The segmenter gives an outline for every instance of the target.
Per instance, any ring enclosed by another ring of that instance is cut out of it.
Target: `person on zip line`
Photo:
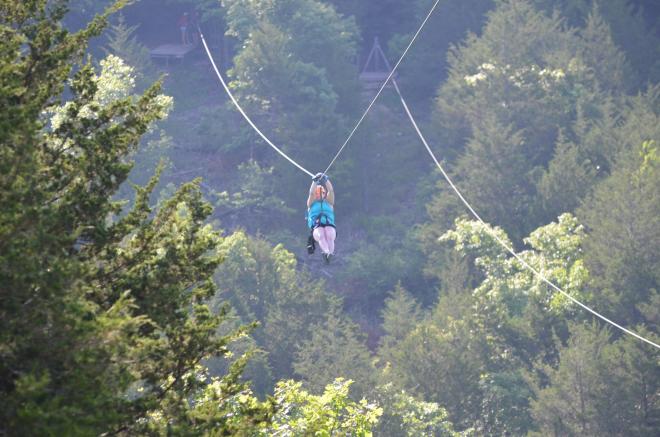
[[[314,177],[310,187],[307,202],[307,223],[311,233],[308,239],[307,249],[309,254],[313,254],[315,249],[315,242],[319,244],[325,262],[329,263],[334,254],[334,243],[336,236],[335,219],[334,208],[335,196],[333,187],[327,175],[318,172]]]

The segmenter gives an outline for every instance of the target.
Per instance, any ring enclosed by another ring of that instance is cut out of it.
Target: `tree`
[[[542,178],[539,183],[539,193],[543,199],[543,207],[547,214],[558,214],[575,210],[590,189],[596,182],[597,172],[592,163],[581,151],[580,147],[560,136],[557,143],[555,154]]]
[[[153,123],[141,137],[139,146],[129,151],[125,159],[131,160],[131,170],[126,181],[115,194],[115,198],[133,200],[135,193],[131,184],[143,185],[148,183],[153,168],[160,164],[166,165],[166,161],[162,157],[163,152],[172,146],[171,139],[163,130],[159,128],[158,123]],[[89,116],[95,105],[103,106],[111,104],[114,100],[136,97],[136,69],[126,63],[121,57],[110,54],[99,62],[100,74],[94,78],[97,91],[92,101],[81,109],[81,112]],[[70,102],[60,107],[50,108],[46,111],[50,117],[51,127],[57,129],[67,118],[66,112],[71,106]],[[160,123],[167,118],[173,107],[173,99],[169,96],[159,94],[156,98],[159,104],[163,105],[163,111],[160,117]]]
[[[514,0],[500,3],[489,15],[481,36],[469,35],[465,43],[449,53],[449,77],[440,89],[432,121],[438,137],[445,150],[445,156],[452,160],[460,156],[453,169],[459,188],[472,198],[475,207],[486,215],[486,219],[501,225],[517,239],[539,225],[538,206],[535,200],[535,183],[539,169],[550,157],[558,126],[569,123],[571,113],[565,110],[572,98],[569,92],[575,80],[580,81],[579,72],[569,73],[566,47],[571,47],[570,35],[562,31],[559,18],[547,18],[525,1]],[[445,188],[440,188],[441,195],[436,197],[437,207],[434,216],[440,219],[456,217],[454,200],[444,195]]]
[[[642,143],[642,145],[621,153],[612,175],[598,186],[579,211],[590,231],[585,242],[585,258],[593,278],[592,287],[600,292],[603,309],[622,323],[632,325],[640,322],[657,324],[659,320],[646,320],[639,306],[650,303],[658,289],[660,260],[656,249],[660,243],[660,200],[660,162],[657,139]]]
[[[357,105],[357,73],[350,60],[355,56],[355,41],[357,30],[353,21],[342,17],[330,6],[315,0],[288,0],[273,2],[260,1],[250,2],[226,0],[228,29],[228,34],[237,37],[243,48],[234,59],[234,67],[229,71],[237,96],[258,119],[265,131],[273,133],[272,138],[306,168],[319,168],[320,162],[329,161],[332,153],[340,143],[345,130],[343,114],[355,112]],[[284,185],[301,184],[297,170],[279,160],[274,162],[277,173],[285,176]],[[288,195],[285,199],[290,205],[298,199]]]
[[[387,362],[390,355],[395,354],[398,347],[398,343],[404,339],[416,326],[422,319],[423,314],[419,304],[415,300],[399,283],[391,294],[385,301],[385,307],[382,313],[383,320],[382,327],[384,334],[381,338],[378,353],[379,357]]]
[[[525,156],[525,150],[530,146],[522,131],[514,131],[512,127],[500,124],[493,118],[486,118],[482,123],[474,126],[473,139],[467,144],[465,153],[457,162],[457,170],[462,175],[461,187],[469,198],[470,203],[483,212],[485,220],[496,223],[519,239],[520,233],[530,228],[535,221],[536,210],[533,180],[534,167],[530,168],[529,160]]]
[[[581,317],[574,307],[564,295],[551,292],[543,282],[525,268],[500,245],[493,235],[511,247],[509,237],[500,229],[493,229],[479,222],[458,219],[453,230],[446,232],[440,239],[440,243],[449,243],[462,259],[468,259],[469,280],[465,279],[466,272],[461,268],[456,276],[461,280],[457,287],[443,286],[438,303],[429,316],[415,326],[390,352],[384,378],[426,400],[434,402],[446,408],[452,423],[460,430],[472,429],[476,432],[489,435],[524,434],[533,428],[529,402],[532,393],[526,372],[533,372],[535,362],[553,363],[556,359],[556,338],[567,339],[566,317]],[[535,230],[524,241],[531,249],[518,253],[520,257],[552,281],[583,302],[591,302],[592,296],[587,287],[589,276],[584,264],[582,249],[585,231],[573,216],[565,213],[555,222]]]
[[[637,81],[632,70],[627,63],[625,55],[614,42],[610,28],[601,15],[598,3],[594,2],[592,9],[587,17],[584,29],[579,32],[584,46],[580,51],[580,55],[588,66],[599,66],[593,70],[598,84],[605,91],[616,95],[634,87]]]
[[[598,122],[607,116],[608,105],[619,105],[625,88],[625,58],[613,43],[608,27],[594,10],[583,30],[566,29],[559,15],[549,17],[526,0],[501,1],[491,13],[481,35],[470,35],[465,43],[449,52],[450,73],[447,82],[440,88],[432,122],[458,186],[486,219],[502,226],[516,241],[549,219],[565,211],[554,210],[546,212],[539,192],[549,196],[569,185],[597,182],[588,175],[602,165],[599,158],[608,151],[597,148],[588,152],[586,146],[578,143],[582,128]],[[440,188],[441,193],[434,199],[432,221],[444,231],[448,219],[460,214],[455,202]],[[570,141],[576,144],[576,155],[563,156]],[[543,178],[554,156],[558,158],[551,170],[555,175]],[[557,168],[568,159],[574,161],[570,168]],[[571,207],[579,204],[579,198],[566,201]],[[582,196],[589,190],[588,185],[584,191],[575,192],[574,196]],[[552,199],[553,206],[563,206],[562,202]],[[552,206],[547,199],[545,207]]]
[[[457,220],[455,230],[449,231],[442,237],[442,241],[451,242],[460,253],[475,253],[474,263],[484,274],[484,278],[474,292],[477,298],[477,305],[488,311],[488,316],[483,322],[491,329],[509,337],[508,341],[517,343],[516,352],[527,363],[534,361],[539,353],[551,354],[554,334],[565,338],[566,327],[565,316],[579,316],[577,309],[567,297],[548,288],[546,284],[514,258],[493,238],[492,233],[497,233],[500,239],[511,247],[506,235],[498,229],[488,232],[480,222]],[[584,229],[571,214],[563,214],[557,221],[535,230],[524,241],[531,246],[531,250],[521,251],[517,255],[548,279],[577,299],[589,305],[594,296],[587,287],[590,277],[583,258]]]
[[[279,197],[275,186],[268,181],[273,177],[273,167],[263,169],[254,159],[238,165],[237,184],[236,191],[230,194],[226,191],[217,194],[217,216],[223,219],[224,224],[232,228],[241,227],[253,234],[259,231],[271,231],[275,224],[290,221],[293,215],[293,209],[286,206],[285,202]]]
[[[447,52],[451,47],[458,44],[470,32],[478,32],[484,22],[487,13],[495,6],[495,2],[488,0],[446,0],[440,2],[420,35],[406,57],[406,61],[398,68],[400,75],[399,82],[408,100],[412,102],[420,101],[426,104],[432,104],[428,100],[433,98],[439,85],[447,76],[448,63]],[[426,15],[435,0],[419,0],[411,2],[413,19],[397,20],[396,33],[389,42],[387,51],[392,63],[399,57]],[[383,41],[388,41],[381,32],[376,36],[383,36]],[[402,5],[398,4],[396,9],[402,9]]]
[[[655,138],[660,138],[657,123],[657,113],[658,87],[652,87],[644,93],[631,97],[596,97],[592,99],[585,99],[578,107],[577,116],[571,132],[562,133],[556,144],[555,155],[549,164],[538,184],[539,193],[543,199],[544,217],[549,219],[565,212],[576,210],[585,200],[588,194],[612,172],[620,155],[628,150],[635,149],[643,142]]]
[[[454,431],[452,423],[448,419],[448,415],[445,409],[441,407],[436,403],[420,401],[403,390],[396,390],[393,384],[389,383],[376,389],[376,398],[383,410],[383,414],[377,426],[378,435],[391,436],[426,436],[451,437],[461,435]]]
[[[560,348],[560,360],[557,369],[547,368],[548,386],[537,390],[537,399],[532,403],[534,415],[542,435],[624,435],[639,436],[652,434],[660,417],[660,406],[653,398],[658,389],[658,363],[653,357],[654,353],[635,339],[625,338],[611,344],[609,331],[590,325],[574,325],[571,329],[572,335],[567,345]]]
[[[311,337],[299,345],[293,365],[296,374],[301,377],[310,389],[317,391],[336,378],[341,375],[355,381],[356,387],[356,395],[360,397],[368,395],[373,384],[373,367],[371,363],[371,355],[364,342],[364,338],[357,325],[350,321],[347,317],[340,313],[339,308],[334,308],[326,316],[323,321],[313,326]]]
[[[188,401],[207,386],[200,369],[201,360],[216,355],[228,355],[228,343],[250,330],[244,326],[224,336],[215,333],[226,313],[211,314],[204,302],[216,291],[211,276],[221,260],[217,249],[223,238],[205,222],[212,209],[199,192],[198,182],[185,184],[155,209],[149,202],[158,174],[144,187],[136,187],[136,199],[128,210],[111,198],[126,179],[132,165],[127,158],[153,123],[165,115],[168,104],[159,94],[159,84],[149,87],[142,96],[102,95],[114,88],[101,86],[91,64],[79,62],[88,41],[105,27],[109,13],[122,7],[123,1],[76,33],[68,33],[60,24],[66,13],[66,1],[44,1],[2,3],[0,29],[4,40],[0,54],[0,102],[5,109],[0,116],[0,330],[0,434],[54,434],[147,433],[154,418],[178,433],[202,433],[208,429],[234,431],[234,421],[250,427],[269,420],[270,406],[253,401],[248,408],[232,406],[233,400],[245,387],[238,379],[248,357],[238,361],[219,382],[223,389],[214,399],[214,421],[196,421]],[[69,101],[61,105],[62,92],[75,67],[68,89]]]
[[[480,416],[481,391],[479,383],[480,377],[485,371],[485,358],[488,354],[486,346],[479,337],[471,334],[473,326],[467,321],[457,320],[448,325],[441,326],[432,322],[421,323],[403,340],[392,354],[390,368],[385,376],[397,388],[404,389],[416,398],[436,403],[446,409],[449,415],[449,420],[460,430],[470,429]]]
[[[274,376],[278,379],[293,377],[292,358],[300,345],[312,336],[314,326],[322,321],[340,305],[339,300],[325,290],[321,281],[313,280],[307,272],[298,272],[294,256],[281,245],[273,247],[263,239],[253,238],[240,231],[226,238],[221,247],[224,261],[217,271],[216,276],[219,290],[212,303],[212,308],[220,308],[225,300],[231,303],[241,320],[245,322],[256,320],[263,325],[253,333],[257,344],[267,352]]]
[[[302,384],[289,381],[278,384],[275,394],[276,403],[279,413],[275,415],[273,425],[262,435],[327,435],[370,436],[373,429],[382,413],[382,409],[375,404],[363,399],[358,402],[352,401],[348,395],[352,381],[339,378],[328,384],[321,395],[313,395],[302,389]]]
[[[305,343],[310,342],[316,332],[317,324],[337,313],[341,305],[341,300],[326,290],[322,282],[314,280],[309,273],[305,272],[297,275],[291,275],[277,292],[277,299],[270,308],[265,320],[265,346],[270,353],[271,361],[278,375],[292,375],[296,370],[296,355]],[[354,373],[338,373],[335,377],[343,376],[351,377]],[[357,379],[358,388],[363,381]],[[296,265],[291,265],[292,271]]]
[[[135,33],[139,26],[131,26],[127,25],[123,15],[119,15],[116,23],[108,27],[107,45],[103,50],[108,55],[112,54],[120,58],[127,64],[133,68],[135,74],[138,91],[140,91],[154,81],[157,77],[155,68],[151,60],[148,48],[140,43],[135,37]]]
[[[657,83],[660,71],[658,62],[648,60],[657,60],[659,43],[657,34],[652,30],[654,23],[647,19],[652,13],[653,6],[642,1],[618,0],[603,1],[599,0],[534,0],[535,4],[549,12],[558,10],[571,26],[577,27],[583,25],[589,21],[593,12],[597,10],[602,19],[611,29],[611,38],[616,45],[622,49],[634,70],[633,74],[627,77],[629,83],[625,86],[629,89],[636,90],[644,87],[646,83]],[[600,72],[606,72],[607,68],[601,68]]]

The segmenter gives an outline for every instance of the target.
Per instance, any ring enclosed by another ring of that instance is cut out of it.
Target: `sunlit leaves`
[[[343,435],[367,437],[372,435],[372,431],[383,411],[380,407],[363,399],[358,402],[351,400],[348,396],[352,381],[339,378],[328,384],[321,395],[312,395],[302,389],[301,383],[290,381],[279,383],[275,391],[275,398],[279,413],[275,414],[272,427],[268,430],[267,434],[281,436],[312,435],[321,436]]]

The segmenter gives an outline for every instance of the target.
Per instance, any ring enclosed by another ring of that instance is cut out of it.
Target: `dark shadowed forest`
[[[660,431],[660,4],[655,0],[0,0],[0,436],[82,435],[407,436],[658,436]]]

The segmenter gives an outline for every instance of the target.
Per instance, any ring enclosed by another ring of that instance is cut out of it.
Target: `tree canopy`
[[[660,111],[659,7],[649,0],[442,0],[401,64],[395,77],[425,137],[460,191],[484,220],[474,220],[434,167],[392,88],[385,87],[329,174],[336,193],[336,251],[329,264],[307,251],[306,202],[311,181],[264,145],[227,99],[199,42],[197,23],[239,103],[270,139],[312,172],[323,171],[375,95],[359,78],[375,36],[394,65],[435,1],[244,0],[112,0],[1,0],[0,5],[0,315],[0,435],[469,436],[473,435],[652,436],[660,430],[660,363],[657,349],[585,310],[547,284],[542,276],[588,307],[655,344],[660,342]],[[185,53],[166,61],[153,55],[164,49]]]

